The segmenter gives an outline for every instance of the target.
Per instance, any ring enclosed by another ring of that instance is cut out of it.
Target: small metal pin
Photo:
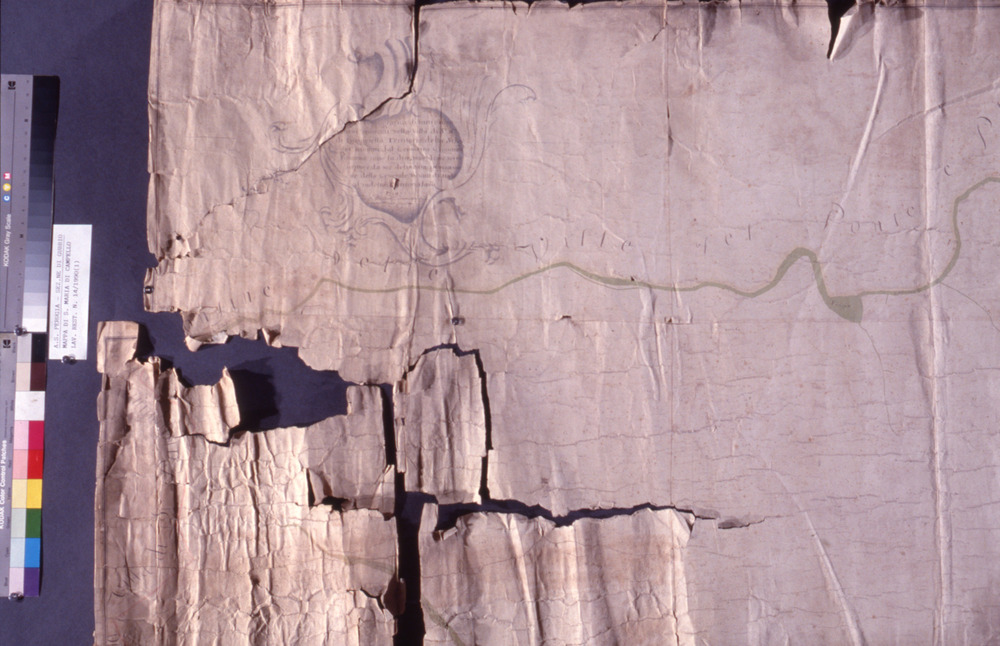
[[[143,288],[143,293],[148,295],[153,293],[153,287],[150,285],[148,285]]]
[[[76,359],[74,355],[64,355],[61,360],[62,364],[72,365],[76,363]]]

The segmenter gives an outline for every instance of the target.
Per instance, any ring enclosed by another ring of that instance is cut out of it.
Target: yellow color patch
[[[27,479],[26,494],[26,507],[30,509],[40,509],[42,505],[42,479]]]

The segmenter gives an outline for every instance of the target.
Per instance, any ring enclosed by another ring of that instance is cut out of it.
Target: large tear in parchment
[[[219,445],[171,413],[194,393],[200,407],[229,415],[228,402],[233,401],[232,384],[225,376],[211,397],[207,390],[178,388],[176,372],[161,370],[158,360],[134,360],[137,325],[111,322],[99,330],[98,360],[105,384],[98,403],[101,421],[96,501],[95,642],[137,644],[262,644],[285,643],[344,644],[391,644],[395,621],[386,606],[391,604],[396,568],[396,524],[373,509],[338,511],[327,505],[310,505],[309,480],[329,480],[326,460],[316,459],[316,447],[334,439],[340,452],[350,451],[340,435],[330,438],[324,426],[245,433]],[[363,456],[372,464],[377,456]]]
[[[866,4],[843,19],[832,49],[826,4],[800,2],[523,4],[449,2],[416,8],[402,3],[157,3],[151,76],[150,247],[160,263],[146,276],[148,309],[178,311],[196,342],[261,332],[270,343],[296,346],[306,363],[360,383],[401,383],[432,347],[475,349],[489,390],[488,446],[466,422],[476,385],[460,368],[446,368],[421,405],[421,433],[398,442],[406,487],[468,501],[473,468],[487,447],[485,490],[494,499],[563,516],[573,510],[651,505],[690,510],[718,527],[689,541],[692,630],[725,642],[899,643],[981,643],[1000,635],[1000,552],[995,432],[1000,416],[1000,305],[997,215],[1000,211],[1000,4],[982,1],[950,4]],[[428,466],[431,485],[415,484],[414,458]],[[737,572],[737,579],[699,578],[699,572]]]

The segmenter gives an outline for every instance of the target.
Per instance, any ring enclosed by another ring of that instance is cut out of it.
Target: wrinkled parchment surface
[[[210,397],[205,389],[178,387],[176,372],[161,370],[158,360],[134,360],[137,326],[131,323],[108,323],[99,330],[98,355],[105,385],[98,402],[101,421],[96,504],[96,644],[391,644],[394,619],[383,605],[396,574],[396,525],[374,510],[337,511],[326,505],[310,506],[307,463],[317,464],[316,449],[331,439],[323,425],[239,434],[226,445],[214,443],[181,416],[168,414],[194,401],[203,409],[197,420],[208,420],[211,410],[233,423],[227,403],[233,400],[232,382],[225,375]]]
[[[577,509],[674,506],[699,515],[683,557],[689,565],[687,600],[694,632],[707,643],[985,643],[1000,636],[1000,486],[996,429],[1000,426],[1000,226],[1000,6],[989,1],[863,5],[842,21],[832,60],[827,58],[830,30],[825,3],[597,3],[592,5],[451,3],[412,8],[399,3],[157,3],[151,73],[150,248],[160,262],[147,278],[147,308],[179,311],[196,342],[261,331],[271,343],[298,346],[305,361],[354,381],[397,384],[428,349],[448,345],[479,354],[489,399],[488,494],[562,515]],[[449,406],[428,407],[420,428],[448,428]],[[428,464],[461,464],[468,454]]]
[[[587,518],[562,527],[542,518],[527,518],[518,514],[476,513],[461,518],[455,528],[435,533],[437,508],[428,504],[421,525],[421,598],[427,632],[424,644],[577,644],[695,644],[687,608],[683,548],[689,537],[691,517],[674,511],[643,509],[632,514],[601,519]]]

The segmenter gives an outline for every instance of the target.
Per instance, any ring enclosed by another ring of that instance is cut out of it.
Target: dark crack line
[[[693,528],[694,521],[718,521],[717,517],[700,514],[691,509],[668,505],[658,505],[651,503],[644,503],[629,507],[582,509],[573,510],[564,515],[556,515],[548,509],[540,505],[530,505],[518,500],[499,500],[489,499],[479,504],[463,503],[440,505],[438,509],[438,522],[435,531],[442,531],[454,528],[461,517],[475,513],[517,514],[529,518],[542,518],[553,523],[558,527],[568,526],[579,520],[586,519],[595,519],[599,520],[621,516],[628,516],[644,510],[659,511],[672,510],[693,519],[688,522],[689,528]],[[763,522],[763,519],[751,521],[725,520],[718,523],[720,529],[743,527]]]

